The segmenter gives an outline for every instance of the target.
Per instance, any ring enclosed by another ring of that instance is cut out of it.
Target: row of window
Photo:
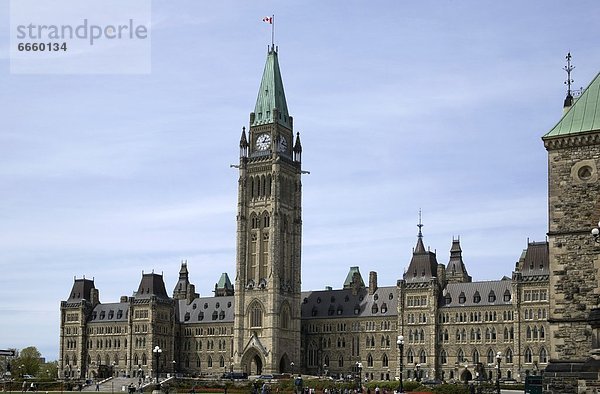
[[[191,336],[212,335],[233,335],[233,328],[229,327],[220,326],[218,327],[208,327],[186,328],[184,330],[184,336],[193,337]]]
[[[380,347],[383,349],[388,348],[388,350],[391,346],[391,342],[390,337],[389,335],[384,336],[382,335],[380,339]],[[366,348],[375,348],[376,345],[375,336],[371,335],[366,337]]]
[[[532,326],[527,326],[526,333],[526,340],[529,341],[545,340],[545,330],[544,326],[536,326],[530,327]]]
[[[78,333],[78,327],[67,327],[69,326],[65,327],[65,334],[68,335],[72,335],[70,334],[77,335]]]
[[[196,345],[195,346],[195,351],[202,351],[204,342],[200,340],[194,341],[187,340],[183,344],[183,351],[192,351],[192,344]],[[216,341],[217,345],[219,351],[226,350],[227,341],[224,339],[222,340],[220,339]],[[206,350],[215,350],[215,340],[206,340],[204,348]]]
[[[185,368],[190,368],[191,364],[190,360],[194,362],[196,368],[201,369],[202,367],[202,363],[201,356],[197,354],[194,358],[193,356],[191,360],[189,356],[185,356],[184,363]],[[213,357],[209,354],[206,359],[206,367],[208,368],[212,368],[214,363],[213,362]],[[225,359],[223,356],[219,356],[218,367],[220,368],[224,368],[225,366]]]
[[[537,309],[537,310],[529,308],[525,308],[524,311],[524,319],[527,320],[546,320],[547,316],[547,312],[546,309],[540,308]]]
[[[495,293],[492,289],[488,294],[487,299],[488,303],[495,303],[497,298]],[[510,290],[506,289],[503,295],[503,302],[511,302],[511,295]],[[479,303],[483,300],[478,290],[474,292],[473,299],[473,303]],[[463,304],[466,303],[466,296],[464,292],[461,292],[458,297],[459,304]],[[445,304],[452,304],[452,297],[450,293],[447,293],[444,298]]]
[[[79,314],[77,313],[67,313],[66,316],[66,321],[68,322],[75,321],[79,321]]]
[[[216,320],[224,320],[225,318],[225,312],[226,311],[222,310],[218,313],[215,309],[210,316],[211,316],[211,320],[215,321]],[[204,311],[199,311],[197,318],[197,321],[202,321],[206,318],[205,317]],[[184,321],[190,321],[191,317],[191,316],[190,312],[186,312],[184,316]]]
[[[115,311],[113,310],[109,310],[107,314],[107,311],[100,311],[99,314],[96,310],[92,312],[91,320],[102,320],[106,319],[111,320],[115,318]],[[122,319],[123,318],[123,314],[125,314],[125,319],[127,319],[128,313],[126,309],[125,313],[121,310],[117,310],[116,314],[116,318],[118,319]],[[139,311],[136,311],[136,315],[137,313]]]
[[[406,303],[407,307],[418,307],[427,306],[427,296],[423,295],[424,296],[407,296],[406,299]]]
[[[93,327],[88,327],[87,332],[88,335],[93,335],[114,334],[119,334],[124,333],[125,335],[128,331],[127,326],[95,326]],[[133,329],[137,329],[140,327],[136,325]],[[135,331],[138,332],[140,331]]]
[[[413,313],[409,313],[406,318],[407,324],[427,323],[427,315],[424,313],[415,314]]]
[[[467,359],[463,350],[459,349],[457,353],[457,362],[460,363],[468,362],[474,364],[481,362],[479,351],[475,348],[471,354],[471,359]],[[505,363],[510,364],[514,363],[513,356],[513,352],[511,348],[508,348],[504,353],[500,353]],[[539,363],[548,363],[548,353],[546,349],[542,347],[539,351],[538,356]],[[527,347],[524,354],[524,363],[532,363],[534,355],[533,350],[529,347]],[[495,364],[497,354],[494,350],[490,348],[487,353],[487,364]],[[448,364],[448,354],[443,348],[440,352],[440,360],[441,364]]]
[[[472,342],[482,342],[482,330],[479,328],[476,329],[471,329],[469,338],[467,338],[467,331],[464,329],[461,330],[457,329],[456,331],[455,338],[456,342],[462,343],[466,343],[468,339]],[[486,328],[485,333],[485,342],[495,342],[497,339],[497,335],[496,328],[492,327],[493,328]],[[507,342],[514,340],[514,329],[511,327],[504,327],[504,341]],[[449,343],[449,336],[448,329],[445,329],[440,335],[440,342]]]
[[[96,339],[95,347],[96,349],[109,348],[121,348],[121,342],[120,338],[106,338],[104,339]],[[140,338],[136,338],[136,347],[140,347],[145,346],[146,339],[144,337]],[[87,343],[88,349],[94,349],[94,342],[91,338]],[[127,340],[125,337],[124,342],[124,348],[127,348]],[[143,345],[140,344],[143,342]]]
[[[545,289],[537,289],[535,290],[524,290],[523,293],[523,298],[524,302],[528,302],[547,301],[547,290]]]

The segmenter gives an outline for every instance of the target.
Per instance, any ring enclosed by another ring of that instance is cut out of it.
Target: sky
[[[235,226],[238,173],[231,165],[239,162],[239,137],[253,110],[271,36],[270,27],[261,18],[275,14],[275,38],[289,111],[302,140],[303,188],[302,289],[340,288],[350,266],[359,266],[365,279],[370,271],[378,271],[379,286],[394,285],[409,264],[416,241],[418,216],[422,210],[424,244],[437,252],[437,262],[447,264],[453,237],[460,237],[464,261],[473,280],[493,280],[510,275],[527,241],[544,241],[547,228],[547,157],[540,137],[560,120],[565,90],[565,55],[572,52],[574,87],[585,87],[599,71],[600,2],[594,1],[349,1],[152,1],[151,73],[133,74],[11,74],[9,54],[9,9],[7,0],[0,1],[0,348],[36,346],[49,361],[59,357],[59,301],[67,299],[75,277],[94,278],[102,302],[114,302],[136,290],[143,272],[163,272],[168,293],[175,286],[181,261],[187,259],[191,279],[201,296],[210,296],[222,271],[235,278]]]

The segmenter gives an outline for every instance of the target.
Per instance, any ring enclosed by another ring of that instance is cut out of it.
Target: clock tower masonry
[[[248,135],[244,127],[241,135],[238,190],[236,276],[233,358],[235,369],[253,374],[292,372],[293,364],[301,365],[300,344],[301,245],[301,146],[298,133],[294,142],[293,118],[289,115],[278,61],[277,49],[272,45],[269,50],[254,111],[250,115]]]

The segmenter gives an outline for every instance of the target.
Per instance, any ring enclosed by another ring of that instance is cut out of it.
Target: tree
[[[52,380],[56,380],[58,375],[58,361],[52,361],[41,365],[40,368],[41,376],[45,379]]]
[[[22,349],[19,353],[19,357],[13,360],[12,365],[12,370],[13,376],[21,376],[24,374],[28,374],[34,376],[38,374],[40,368],[41,362],[41,354],[36,347],[33,346]]]

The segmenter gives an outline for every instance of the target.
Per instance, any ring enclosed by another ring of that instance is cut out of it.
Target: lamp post
[[[172,367],[173,373],[175,376],[176,372],[176,362],[174,359],[172,362]]]
[[[420,367],[421,367],[420,363],[416,363],[415,365],[416,375],[416,381],[419,382],[421,381],[420,374]]]
[[[498,351],[496,356],[497,366],[497,371],[496,384],[497,394],[499,394],[501,393],[500,388],[500,378],[501,372],[500,368],[501,364],[502,354],[500,351]]]
[[[600,221],[597,226],[591,230],[591,234],[592,234],[596,243],[600,243]]]
[[[362,382],[362,363],[360,362],[356,362],[356,366],[358,373],[358,383],[357,388],[358,392],[361,392]]]
[[[323,366],[324,371],[324,375],[326,376],[328,375],[328,371],[327,369],[328,365],[325,363]]]
[[[159,359],[162,352],[162,350],[157,344],[153,350],[154,355],[155,353],[156,361],[156,378],[157,390],[160,390],[159,377]]]
[[[404,341],[404,337],[400,334],[397,338],[397,344],[399,351],[399,382],[398,393],[403,393],[403,355]]]
[[[295,365],[293,361],[290,363],[290,368],[292,376],[294,373],[294,365]]]

